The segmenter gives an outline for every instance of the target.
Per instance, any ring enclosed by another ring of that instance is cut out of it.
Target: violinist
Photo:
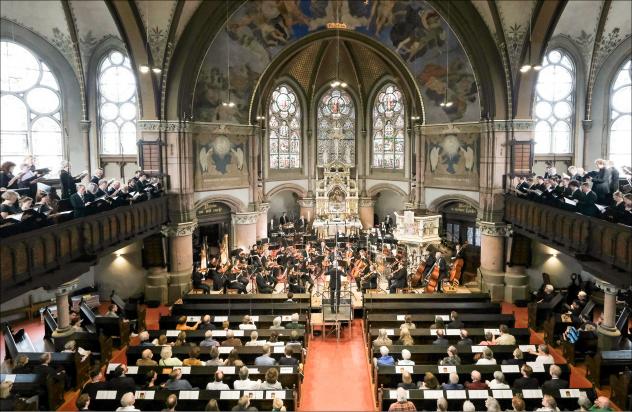
[[[211,260],[209,270],[211,278],[213,282],[213,291],[219,291],[225,289],[227,279],[226,272],[227,267],[221,267],[217,258],[213,257]]]
[[[271,282],[271,276],[269,276],[269,272],[258,269],[258,272],[256,276],[256,282],[258,294],[259,293],[271,294],[274,290],[274,284],[277,283],[272,280]]]
[[[377,289],[378,283],[378,277],[379,275],[376,269],[375,265],[371,264],[367,271],[368,273],[361,277],[361,289],[364,294],[367,289]]]
[[[305,293],[305,288],[302,282],[301,275],[300,273],[296,271],[294,267],[290,267],[289,270],[288,275],[289,291],[292,293]]]
[[[240,293],[246,294],[246,288],[249,282],[248,278],[242,274],[242,271],[235,265],[230,272],[228,276],[228,288],[235,289]]]
[[[370,270],[369,261],[366,255],[366,251],[364,249],[360,249],[359,256],[356,260],[354,264],[354,270],[353,268],[355,280],[358,289],[361,289],[361,282],[364,276],[368,274]],[[354,273],[359,272],[360,273]]]
[[[407,275],[405,266],[400,262],[402,261],[397,261],[396,265],[390,280],[389,281],[389,289],[390,293],[396,293],[397,289],[406,288]]]

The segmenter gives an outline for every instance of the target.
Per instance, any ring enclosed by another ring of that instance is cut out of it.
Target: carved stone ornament
[[[591,120],[582,120],[582,126],[584,131],[589,131],[592,129],[593,121]]]
[[[515,119],[513,120],[496,120],[491,122],[491,124],[485,122],[481,122],[481,131],[486,132],[490,128],[488,124],[496,131],[506,131],[510,130],[524,132],[529,132],[534,131],[535,126],[535,122],[530,119]]]
[[[61,285],[55,289],[55,295],[58,296],[68,295],[71,292],[77,289],[78,289],[79,283],[79,278],[75,278],[77,279],[72,280]]]
[[[257,219],[260,214],[259,212],[249,212],[247,213],[237,213],[232,215],[232,223],[238,225],[244,225],[255,224],[257,223]]]
[[[296,202],[298,203],[300,207],[305,208],[313,208],[315,205],[315,200],[312,198],[302,198],[304,199],[300,199]]]
[[[375,205],[375,200],[369,197],[365,198],[360,198],[359,201],[359,207],[374,207]]]
[[[270,204],[268,203],[258,203],[256,207],[257,212],[262,213],[266,213],[268,212],[270,208]]]
[[[190,123],[179,121],[170,121],[148,120],[139,120],[137,123],[137,127],[139,131],[144,132],[160,132],[158,131],[167,132],[172,132],[185,131]]]
[[[193,234],[193,233],[197,227],[197,221],[193,221],[191,222],[187,222],[174,224],[164,225],[162,228],[161,232],[164,236],[171,237],[189,236]]]
[[[80,126],[82,131],[89,131],[91,126],[91,121],[89,120],[81,120],[80,122]]]
[[[618,289],[616,286],[606,282],[604,282],[597,280],[596,285],[596,286],[606,294],[615,295],[618,293]]]
[[[498,237],[503,237],[508,235],[509,231],[508,225],[504,223],[490,222],[479,221],[477,223],[482,235]]]

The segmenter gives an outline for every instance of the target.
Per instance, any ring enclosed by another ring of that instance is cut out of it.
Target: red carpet
[[[302,398],[299,411],[374,411],[375,405],[370,378],[370,371],[363,336],[363,327],[361,319],[355,319],[352,328],[346,328],[339,342],[334,337],[330,337],[323,341],[320,336],[313,338],[310,342],[308,350],[308,358],[305,370],[305,377],[302,387]]]

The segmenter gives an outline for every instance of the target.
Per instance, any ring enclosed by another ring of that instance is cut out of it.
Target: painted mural
[[[221,133],[202,133],[194,135],[195,187],[197,191],[242,187],[248,187],[247,146],[247,136],[233,135],[228,135]]]
[[[455,131],[436,135],[425,135],[426,143],[426,167],[424,184],[429,187],[459,187],[469,189],[479,187],[479,139],[480,133],[464,133]]]
[[[454,121],[478,121],[480,116],[477,88],[471,66],[455,35],[436,11],[426,1],[410,0],[406,1],[376,0],[366,3],[361,0],[276,0],[248,1],[230,17],[227,28],[217,35],[210,47],[196,83],[194,106],[195,120],[232,123],[246,123],[251,95],[261,74],[283,48],[308,34],[325,29],[327,24],[336,20],[334,16],[340,16],[347,28],[374,38],[398,54],[407,65],[418,84],[424,101],[427,121],[431,123]],[[228,49],[231,57],[230,83],[231,99],[237,105],[233,108],[223,106],[222,102],[226,101],[228,84],[227,65]],[[454,103],[450,108],[438,105],[445,100],[446,86],[449,100]],[[446,40],[450,59],[449,68],[446,64]]]

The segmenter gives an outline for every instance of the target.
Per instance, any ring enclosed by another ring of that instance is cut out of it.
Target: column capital
[[[589,131],[591,130],[593,125],[593,121],[591,120],[582,120],[582,126],[584,131]]]
[[[245,213],[235,213],[231,215],[231,219],[233,224],[238,225],[244,225],[255,224],[257,223],[257,219],[261,212],[247,212]]]
[[[306,198],[300,199],[296,202],[298,203],[300,207],[305,208],[311,208],[315,207],[315,200],[312,198],[304,197]]]
[[[376,202],[373,198],[369,197],[362,197],[359,199],[358,206],[361,207],[374,207]]]
[[[87,131],[90,129],[91,125],[92,122],[89,120],[81,120],[80,122],[80,126],[82,131]]]
[[[78,278],[71,281],[65,283],[59,286],[55,289],[55,295],[58,296],[62,296],[67,295],[73,291],[77,289],[78,289],[79,280]]]
[[[596,286],[606,294],[612,295],[616,296],[618,292],[618,288],[616,286],[606,282],[600,281],[596,281]]]
[[[477,220],[477,225],[481,231],[481,235],[491,236],[496,237],[504,237],[509,234],[510,228],[506,223],[500,222],[490,222],[479,220]]]
[[[197,227],[197,220],[193,220],[195,221],[163,225],[161,231],[164,236],[171,237],[176,237],[187,236],[192,235]]]
[[[260,203],[256,204],[255,209],[257,212],[262,213],[266,213],[268,212],[270,208],[270,204],[265,202]]]

